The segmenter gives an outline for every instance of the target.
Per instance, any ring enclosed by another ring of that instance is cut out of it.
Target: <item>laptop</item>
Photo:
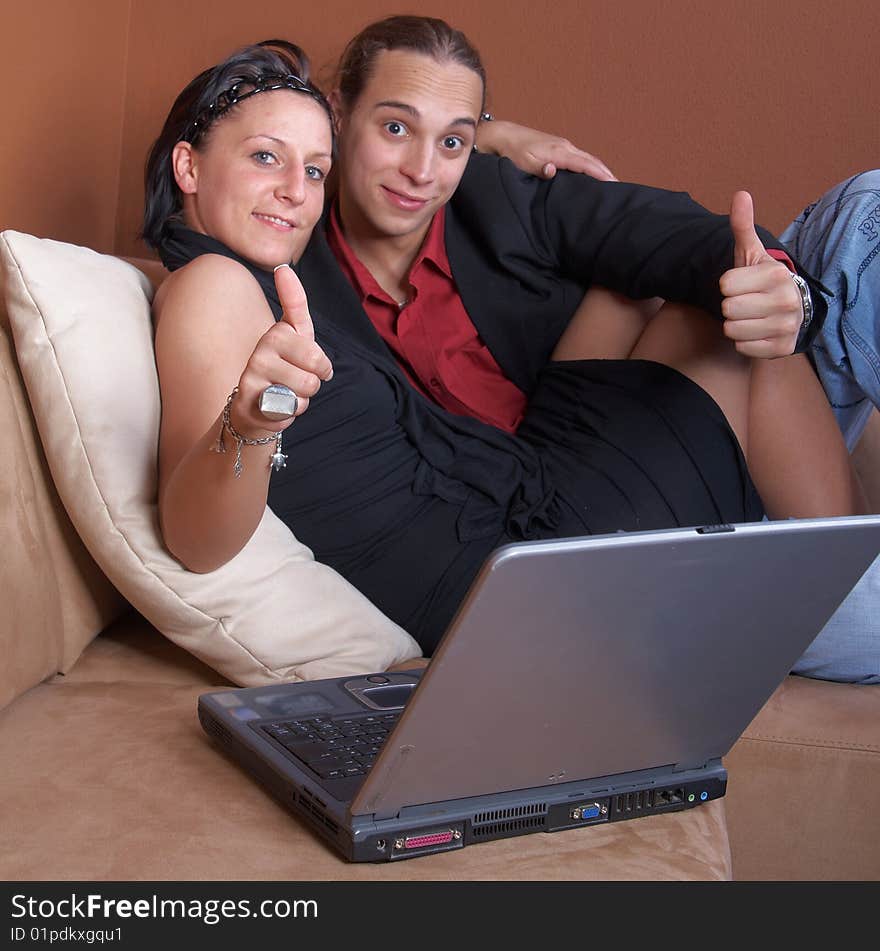
[[[526,833],[565,831],[700,806],[725,794],[727,776],[722,759],[880,551],[880,515],[635,532],[503,545],[490,555],[424,671],[388,672],[205,693],[197,700],[201,725],[225,751],[350,861],[396,861]]]

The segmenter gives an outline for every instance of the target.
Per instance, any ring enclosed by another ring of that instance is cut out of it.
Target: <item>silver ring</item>
[[[272,384],[263,390],[260,396],[259,403],[260,412],[270,420],[283,420],[295,416],[298,406],[298,396],[289,388],[280,384]]]

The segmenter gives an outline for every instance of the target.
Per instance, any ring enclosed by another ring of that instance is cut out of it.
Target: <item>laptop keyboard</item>
[[[287,720],[261,724],[262,730],[324,779],[332,779],[362,776],[369,771],[385,739],[399,717],[399,712],[353,717],[312,717],[294,720]]]

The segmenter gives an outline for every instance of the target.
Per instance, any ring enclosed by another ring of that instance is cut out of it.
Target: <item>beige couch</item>
[[[0,474],[4,609],[0,627],[0,877],[10,880],[479,879],[871,879],[880,878],[876,800],[880,784],[880,690],[788,677],[727,758],[730,777],[727,798],[697,809],[552,836],[531,835],[391,865],[365,866],[344,864],[309,830],[212,746],[199,728],[194,707],[200,691],[231,682],[164,637],[129,606],[92,559],[67,517],[49,473],[4,311],[0,320],[0,434],[5,458]]]

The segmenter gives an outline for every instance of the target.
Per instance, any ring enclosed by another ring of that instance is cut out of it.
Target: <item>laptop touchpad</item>
[[[384,709],[403,707],[409,698],[415,685],[411,684],[391,684],[386,686],[378,686],[365,689],[362,696],[370,701],[378,707]]]

